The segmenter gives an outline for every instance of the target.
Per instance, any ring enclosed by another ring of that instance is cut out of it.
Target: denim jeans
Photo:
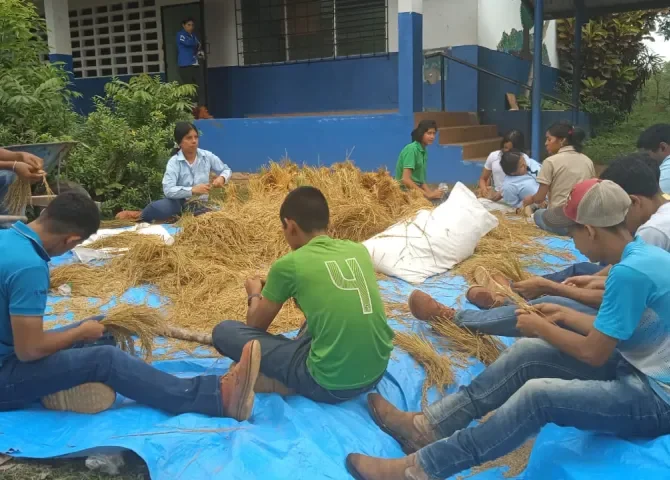
[[[290,339],[280,335],[273,335],[261,330],[250,327],[238,321],[224,321],[215,327],[213,333],[213,341],[215,348],[222,354],[238,362],[243,346],[251,340],[260,340],[262,356],[260,371],[266,376],[277,380],[297,393],[318,402],[333,404],[340,403],[356,397],[374,388],[381,379],[381,377],[366,387],[349,390],[329,390],[322,387],[315,381],[309,372],[306,362],[310,351],[311,343],[311,337],[307,331],[297,339]]]
[[[22,362],[15,356],[4,359],[0,365],[0,411],[24,408],[45,396],[86,383],[95,382],[103,383],[122,395],[139,403],[174,414],[199,413],[214,416],[223,416],[219,376],[200,376],[182,379],[158,370],[141,360],[118,349],[112,337],[106,335],[95,343],[80,343],[33,362]],[[78,323],[64,328],[75,328]],[[105,317],[93,317],[98,320]]]
[[[536,225],[541,229],[553,234],[561,236],[568,236],[568,230],[564,228],[552,228],[547,225],[542,217],[546,209],[539,209],[532,215]]]
[[[453,319],[454,323],[461,327],[465,327],[474,332],[490,335],[494,335],[510,337],[522,337],[523,335],[516,328],[517,319],[515,313],[518,308],[516,305],[508,305],[486,310],[461,310],[457,312]],[[597,315],[597,310],[571,299],[563,297],[546,296],[528,302],[532,305],[544,303],[554,304],[564,306],[586,314]]]
[[[185,199],[176,199],[164,198],[150,203],[141,213],[141,220],[145,222],[151,223],[155,221],[164,221],[180,215],[183,210],[193,213],[196,216],[211,211],[198,202],[187,203]]]
[[[444,479],[462,471],[512,452],[548,423],[628,438],[653,438],[670,433],[670,406],[654,393],[647,378],[636,370],[617,353],[602,367],[590,366],[562,352],[540,339],[521,339],[503,353],[500,358],[473,380],[471,384],[429,406],[423,413],[441,439],[418,451],[419,463],[428,475],[436,479]],[[487,421],[476,426],[468,428],[469,423],[495,410],[495,414]]]
[[[561,283],[569,278],[574,276],[593,275],[601,271],[604,267],[603,265],[587,262],[574,264],[563,270],[553,273],[545,275],[543,277],[557,283]]]

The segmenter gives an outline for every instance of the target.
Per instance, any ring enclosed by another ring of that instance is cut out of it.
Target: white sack
[[[443,273],[473,254],[480,239],[498,225],[498,220],[477,199],[473,192],[459,182],[454,188],[446,202],[442,204],[432,211],[420,210],[412,220],[399,223],[363,243],[369,251],[377,271],[413,283],[421,283],[431,276]]]

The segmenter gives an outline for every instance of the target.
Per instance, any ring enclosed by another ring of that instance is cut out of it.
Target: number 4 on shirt
[[[326,261],[325,264],[333,284],[339,289],[347,291],[357,291],[359,296],[362,308],[364,314],[368,315],[373,313],[372,303],[368,286],[359,263],[355,258],[350,258],[345,261],[352,275],[351,277],[346,277],[339,266],[336,261]]]

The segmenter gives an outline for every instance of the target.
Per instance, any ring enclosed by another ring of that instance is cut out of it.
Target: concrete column
[[[398,0],[398,83],[399,113],[406,115],[413,115],[413,113],[423,111],[423,16],[422,12],[423,0]]]
[[[49,54],[49,58],[51,62],[62,62],[65,64],[64,69],[71,73],[73,68],[68,7],[68,0],[44,0],[44,9],[48,34]]]
[[[534,159],[541,162],[542,140],[544,133],[542,130],[542,110],[541,106],[542,94],[542,56],[544,12],[544,0],[535,0],[534,21],[534,53],[533,66],[534,72],[531,107],[532,121],[531,152]]]

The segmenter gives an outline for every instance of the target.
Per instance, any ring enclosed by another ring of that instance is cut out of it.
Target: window
[[[136,0],[110,5],[69,11],[73,56],[77,59],[73,67],[75,77],[82,78],[143,73],[159,73],[163,70],[162,51],[159,47],[159,22],[143,20],[157,18],[157,8],[154,0],[145,0],[141,3]],[[104,44],[108,47],[98,48]]]
[[[387,30],[387,0],[236,0],[236,16],[238,43],[238,63],[248,65],[266,64],[379,54],[386,54],[388,49]]]

